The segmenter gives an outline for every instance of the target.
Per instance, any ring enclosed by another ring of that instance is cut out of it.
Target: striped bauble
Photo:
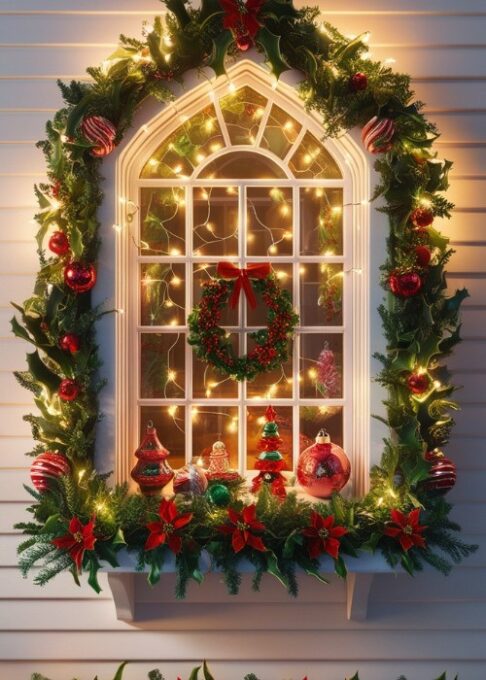
[[[112,152],[115,146],[114,142],[117,132],[115,126],[107,119],[101,116],[96,115],[92,115],[84,118],[81,124],[81,131],[83,135],[88,141],[94,145],[90,152],[92,156],[102,157],[107,155]]]
[[[445,494],[453,488],[456,482],[456,466],[450,459],[446,458],[440,450],[434,448],[434,451],[428,452],[425,455],[426,460],[432,463],[431,464],[428,477],[424,484],[426,489],[430,492],[441,494]]]
[[[392,119],[384,118],[379,118],[375,116],[362,128],[362,141],[368,152],[375,154],[387,152],[392,148],[392,142],[395,132],[395,124]]]
[[[49,481],[70,474],[70,466],[66,458],[62,455],[52,452],[45,452],[36,457],[31,466],[30,471],[31,480],[35,488],[41,492],[46,491],[49,487]]]

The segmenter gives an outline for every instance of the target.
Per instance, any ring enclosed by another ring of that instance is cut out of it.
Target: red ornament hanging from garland
[[[413,394],[418,396],[424,394],[430,389],[431,385],[431,380],[429,376],[426,372],[422,372],[418,372],[412,373],[407,377],[407,385],[410,390]]]
[[[48,451],[37,456],[32,463],[30,470],[30,476],[33,484],[37,491],[42,492],[48,490],[50,480],[57,479],[70,473],[70,466],[67,460],[63,455],[53,452]]]
[[[444,456],[443,452],[439,449],[435,449],[425,454],[425,459],[432,464],[429,470],[429,475],[427,479],[424,483],[425,488],[431,492],[439,494],[445,494],[453,488],[456,482],[456,466],[454,462]]]
[[[417,208],[411,213],[410,218],[411,221],[414,226],[419,229],[423,229],[429,227],[433,223],[434,219],[434,215],[433,211],[428,208],[420,207]]]
[[[243,0],[219,0],[224,11],[223,24],[224,28],[231,30],[235,39],[237,47],[241,51],[246,51],[253,45],[254,39],[261,27],[261,23],[258,20],[258,15],[261,10],[263,4],[263,0],[248,0],[244,3]]]
[[[74,380],[70,379],[63,379],[60,384],[58,390],[58,394],[59,398],[63,401],[70,402],[75,400],[78,396],[80,392],[80,387],[78,383]]]
[[[80,127],[83,136],[95,146],[90,151],[91,156],[102,157],[106,156],[112,152],[115,146],[114,140],[115,140],[117,133],[115,126],[107,119],[101,116],[95,115],[84,117]]]
[[[60,231],[55,231],[51,236],[49,240],[48,245],[49,249],[55,254],[59,256],[64,256],[69,252],[70,246],[68,238],[64,232]]]
[[[386,118],[379,118],[375,116],[362,128],[362,141],[367,151],[373,154],[385,153],[391,149],[393,145],[392,141],[396,130],[394,120]]]
[[[426,267],[429,265],[432,255],[430,249],[426,246],[420,245],[415,247],[415,251],[417,264],[421,267]]]
[[[348,85],[351,92],[355,92],[362,91],[366,90],[368,83],[368,79],[365,73],[359,72],[350,77]]]
[[[398,297],[410,298],[418,294],[422,287],[422,277],[416,272],[393,272],[389,275],[388,282],[391,292]]]
[[[59,347],[64,351],[69,352],[73,354],[79,351],[81,344],[80,338],[75,334],[71,333],[67,333],[59,338]]]
[[[77,293],[85,293],[92,289],[96,283],[96,271],[93,265],[91,264],[80,262],[71,262],[64,268],[64,282],[70,289]]]

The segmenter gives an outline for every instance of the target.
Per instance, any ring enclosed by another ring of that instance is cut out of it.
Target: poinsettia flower
[[[261,25],[257,18],[263,4],[263,0],[247,0],[246,3],[241,0],[220,0],[220,3],[224,10],[223,27],[234,31],[246,34],[253,39],[261,27]]]
[[[391,518],[391,523],[384,528],[384,535],[394,538],[398,541],[405,552],[414,546],[424,548],[426,544],[425,538],[421,535],[427,527],[419,524],[420,512],[418,508],[413,510],[407,515],[396,509],[391,510],[390,514]]]
[[[176,532],[188,524],[192,519],[194,513],[188,513],[179,515],[176,504],[173,500],[168,501],[164,498],[159,507],[159,513],[160,521],[151,522],[146,525],[150,532],[145,545],[145,550],[151,550],[165,543],[174,554],[178,554],[182,548],[182,538]]]
[[[309,526],[303,529],[302,533],[308,539],[307,546],[309,556],[314,559],[324,552],[328,554],[336,560],[338,557],[340,546],[340,538],[349,532],[345,527],[333,525],[335,520],[334,515],[329,515],[325,517],[314,511],[311,511],[311,522]]]
[[[232,536],[232,546],[235,553],[239,552],[247,546],[264,553],[266,548],[260,536],[256,536],[254,532],[260,532],[265,530],[265,526],[256,517],[256,505],[253,504],[245,507],[241,513],[238,512],[231,508],[227,510],[228,516],[230,523],[222,526],[219,529],[221,532]]]
[[[84,554],[87,549],[89,551],[94,549],[94,545],[97,539],[94,535],[95,518],[94,517],[84,526],[78,517],[73,517],[70,521],[67,534],[58,538],[52,539],[52,543],[59,549],[68,551],[69,554],[76,566],[78,571],[81,570]]]

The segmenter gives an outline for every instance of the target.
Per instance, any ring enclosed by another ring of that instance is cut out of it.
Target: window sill
[[[136,557],[123,550],[118,554],[119,568],[104,567],[103,571],[107,573],[108,583],[113,596],[117,619],[126,622],[135,623],[142,620],[147,621],[147,615],[144,611],[144,603],[137,600],[137,582],[146,581],[146,573],[136,571]],[[381,555],[370,555],[364,554],[359,558],[346,557],[346,562],[348,573],[346,581],[346,619],[352,621],[364,621],[367,617],[369,597],[374,575],[394,572]],[[201,571],[205,574],[216,573],[220,570],[211,568],[209,556],[203,552],[201,562]],[[321,558],[321,572],[324,576],[334,574],[332,562],[329,558]],[[175,574],[175,558],[171,558],[163,566],[161,579],[162,583],[165,575]],[[248,562],[241,561],[239,571],[244,574],[253,572],[253,566]],[[157,615],[163,617],[163,605]],[[282,588],[282,602],[287,596]],[[302,572],[299,578],[310,578]],[[238,600],[244,602],[244,596],[240,595]]]

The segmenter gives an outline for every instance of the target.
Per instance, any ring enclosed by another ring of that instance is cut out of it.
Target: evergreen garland
[[[20,384],[32,392],[39,413],[26,415],[37,443],[30,455],[56,450],[70,461],[72,474],[55,482],[43,493],[33,492],[32,521],[17,525],[29,538],[18,548],[24,574],[39,563],[43,565],[35,580],[42,585],[62,570],[70,569],[77,581],[79,573],[68,549],[56,549],[52,541],[83,542],[82,563],[91,585],[98,591],[97,572],[103,563],[117,564],[116,553],[122,546],[137,553],[140,569],[148,567],[151,582],[156,581],[169,552],[165,544],[153,551],[145,549],[150,518],[157,514],[159,500],[129,494],[125,485],[111,488],[93,466],[95,430],[100,417],[97,398],[101,386],[94,325],[105,311],[91,306],[90,293],[75,292],[65,283],[65,258],[50,256],[44,249],[45,236],[53,222],[68,239],[71,261],[94,267],[99,249],[97,210],[101,203],[100,157],[120,141],[137,108],[150,96],[166,103],[173,98],[168,82],[182,79],[187,69],[209,66],[218,75],[224,73],[225,61],[250,45],[263,52],[275,78],[290,67],[303,73],[300,94],[307,108],[322,115],[327,137],[367,124],[373,116],[386,122],[391,139],[377,139],[383,151],[375,161],[381,180],[375,191],[389,219],[388,257],[381,270],[388,301],[380,309],[387,346],[378,380],[388,389],[386,423],[390,429],[380,464],[371,471],[371,491],[359,501],[334,497],[329,504],[310,505],[291,494],[282,502],[261,492],[256,508],[265,552],[247,546],[237,555],[220,529],[228,517],[226,509],[213,506],[207,497],[176,497],[178,510],[192,514],[192,521],[184,528],[182,550],[176,557],[177,594],[183,597],[188,579],[203,580],[198,558],[204,549],[223,572],[230,592],[237,592],[240,581],[238,562],[243,555],[254,564],[256,588],[264,571],[273,574],[295,595],[297,566],[320,579],[321,561],[309,557],[304,540],[314,512],[346,529],[333,567],[341,577],[347,572],[341,554],[357,556],[366,550],[380,550],[391,566],[400,565],[412,574],[427,563],[444,572],[476,549],[455,537],[459,528],[448,519],[451,506],[426,486],[430,466],[423,454],[447,443],[452,425],[453,391],[443,360],[460,340],[459,306],[468,293],[464,289],[447,298],[444,268],[452,253],[445,238],[430,225],[430,219],[449,216],[452,205],[444,198],[451,162],[439,160],[432,146],[439,133],[421,112],[422,103],[414,101],[408,78],[377,62],[364,59],[366,35],[349,40],[320,18],[318,8],[295,9],[289,0],[267,0],[257,7],[253,23],[235,23],[217,0],[203,0],[196,10],[181,0],[163,0],[168,10],[165,26],[159,18],[145,28],[142,41],[121,36],[121,45],[101,67],[88,69],[92,83],[59,84],[66,104],[47,125],[47,138],[38,144],[46,158],[49,182],[35,187],[39,204],[37,240],[40,268],[32,296],[16,308],[21,319],[12,319],[12,332],[34,346],[27,358],[27,370],[16,374]],[[420,367],[429,375],[430,387],[420,399],[410,392],[409,377]],[[104,130],[105,140],[101,145],[89,138],[85,120],[92,116]],[[79,396],[70,402],[59,398],[62,380],[74,381]],[[230,510],[240,512],[248,501],[237,487],[231,489]],[[68,333],[83,339],[77,352],[60,349],[61,338]],[[403,517],[403,531],[417,542],[407,550],[392,534]],[[412,296],[399,295],[397,286],[406,277],[416,287]],[[435,249],[434,264],[425,263],[421,249]],[[414,223],[420,217],[429,219],[427,234]],[[420,524],[412,508],[421,508]],[[84,534],[72,528],[75,518]]]

